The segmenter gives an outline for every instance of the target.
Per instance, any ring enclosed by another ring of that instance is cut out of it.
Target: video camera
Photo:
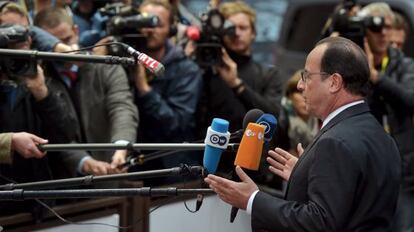
[[[13,79],[24,76],[33,76],[37,74],[37,62],[34,60],[16,58],[0,57],[0,71],[4,73],[8,76]],[[20,25],[0,25],[0,48],[8,48],[13,45],[19,43],[28,41],[30,34],[30,30]]]
[[[367,29],[368,29],[374,32],[381,32],[384,26],[384,18],[379,16],[371,16],[351,15],[351,9],[357,5],[356,0],[344,0],[339,6],[332,16],[332,27],[329,31],[331,32],[336,31],[342,36],[351,40],[357,44],[362,48],[364,48],[364,38]]]
[[[142,14],[138,11],[138,6],[134,5],[126,5],[120,2],[110,3],[105,5],[105,7],[99,9],[100,14],[110,17],[106,24],[106,29],[107,35],[110,35],[114,37],[115,42],[122,42],[128,44],[134,48],[138,50],[142,50],[142,48],[146,43],[146,38],[138,31],[142,28],[151,28],[159,26],[159,19],[157,16]],[[109,53],[112,55],[120,55],[122,49],[118,46],[109,46]]]
[[[202,67],[210,67],[210,66],[222,63],[222,57],[223,37],[227,35],[231,37],[235,35],[235,28],[233,24],[229,21],[224,19],[224,16],[216,9],[211,9],[206,13],[201,16],[202,26],[200,38],[196,42],[195,59],[198,64]]]

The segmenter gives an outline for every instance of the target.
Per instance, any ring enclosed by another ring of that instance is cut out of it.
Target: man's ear
[[[332,93],[337,92],[343,88],[343,79],[342,75],[338,73],[334,73],[329,77],[328,78],[332,79],[331,80],[329,84],[329,88]]]

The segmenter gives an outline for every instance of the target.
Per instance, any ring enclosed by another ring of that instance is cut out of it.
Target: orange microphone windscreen
[[[238,149],[234,164],[246,169],[253,170],[258,170],[260,162],[263,147],[265,126],[254,123],[249,123],[247,127],[244,132],[243,136]]]

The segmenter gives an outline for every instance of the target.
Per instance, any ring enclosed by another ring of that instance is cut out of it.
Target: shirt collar
[[[359,101],[355,101],[342,106],[338,108],[334,111],[329,114],[323,122],[321,129],[329,123],[333,118],[346,109],[355,105],[364,103],[364,100],[357,100]]]

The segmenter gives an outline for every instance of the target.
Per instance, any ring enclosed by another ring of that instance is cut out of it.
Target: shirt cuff
[[[247,206],[246,211],[248,215],[251,215],[252,211],[253,202],[256,195],[259,191],[260,190],[257,190],[253,192],[249,198]]]
[[[78,173],[81,173],[79,174],[85,175],[85,173],[83,171],[83,165],[86,160],[92,159],[92,157],[90,156],[86,156],[82,158],[79,163],[77,169]]]

